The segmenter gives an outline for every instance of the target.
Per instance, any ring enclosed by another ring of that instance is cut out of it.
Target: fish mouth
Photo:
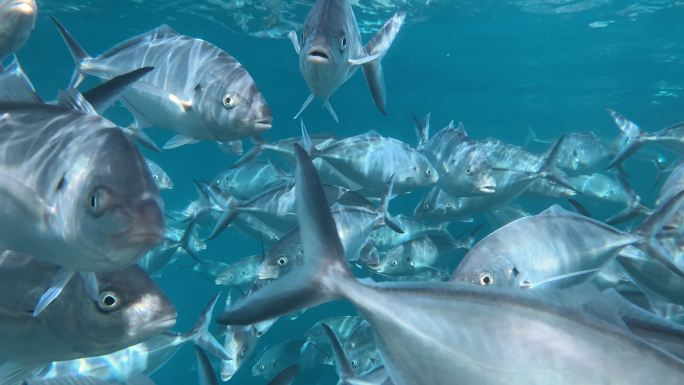
[[[270,119],[268,120],[264,120],[254,123],[254,129],[260,131],[264,131],[268,130],[272,128],[272,123]]]
[[[143,245],[152,247],[157,245],[162,242],[163,238],[163,231],[156,230],[148,231],[141,231],[137,229],[132,229],[134,230],[127,231],[116,236],[116,240],[121,244],[125,246],[138,246]]]
[[[31,0],[17,0],[19,1],[14,1],[10,6],[10,8],[21,13],[26,15],[30,15],[34,14],[36,10],[35,7],[35,3]]]
[[[157,321],[155,326],[159,328],[166,329],[173,327],[176,323],[177,321],[177,317],[172,315]]]
[[[495,186],[487,185],[488,186],[484,186],[477,188],[478,192],[485,194],[492,194],[496,192],[496,188]]]
[[[307,52],[307,61],[315,63],[328,63],[331,61],[331,57],[327,50],[322,48],[314,48]]]

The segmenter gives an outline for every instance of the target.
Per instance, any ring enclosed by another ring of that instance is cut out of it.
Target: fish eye
[[[397,266],[398,265],[398,261],[395,259],[394,258],[391,262],[392,267],[393,266]]]
[[[430,207],[430,205],[428,204],[426,204],[422,207],[426,210],[428,210]]]
[[[243,357],[247,354],[248,347],[247,346],[243,346],[240,352],[240,356]]]
[[[342,51],[346,50],[347,46],[347,40],[345,35],[342,35],[340,41],[340,46]]]
[[[112,291],[105,291],[100,294],[99,300],[97,304],[98,308],[103,311],[108,312],[118,309],[120,306],[121,302],[118,294]]]
[[[493,284],[493,278],[491,274],[487,273],[481,273],[479,277],[479,282],[481,286],[489,286]]]
[[[425,174],[427,177],[431,176],[432,172],[431,169],[427,169],[425,172]]]
[[[113,201],[110,193],[106,189],[99,187],[93,190],[89,197],[88,202],[88,207],[92,214],[98,217],[105,213],[112,205]]]
[[[264,364],[259,364],[258,368],[259,368],[260,371],[264,371],[266,368]]]
[[[355,360],[351,360],[350,363],[350,364],[354,369],[358,364],[359,363]]]
[[[223,106],[227,109],[231,109],[235,108],[236,104],[236,101],[234,97],[230,94],[225,94],[222,100]]]
[[[154,181],[158,181],[159,180],[159,176],[155,174],[153,174],[152,177]]]
[[[286,266],[288,262],[288,258],[286,256],[282,255],[277,259],[277,264],[282,267]]]
[[[470,176],[473,174],[472,168],[467,168],[466,173],[469,177]]]

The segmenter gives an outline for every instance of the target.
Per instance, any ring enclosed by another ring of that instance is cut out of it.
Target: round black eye
[[[432,171],[429,169],[427,169],[425,173],[425,175],[429,177],[430,175],[431,177]]]
[[[426,210],[427,210],[431,207],[427,204],[426,204],[422,207]]]
[[[94,212],[97,207],[98,200],[97,195],[95,193],[91,195],[90,202],[90,207]]]
[[[397,266],[398,265],[398,261],[395,259],[394,258],[391,262],[392,267],[393,266]]]
[[[153,180],[157,181],[159,180],[159,176],[155,174],[153,175],[152,176]]]
[[[358,364],[356,360],[355,360],[351,360],[350,363],[350,364],[354,369]]]
[[[120,307],[120,300],[118,294],[112,291],[106,291],[100,294],[100,298],[97,304],[99,309],[103,311],[111,311],[115,310]]]
[[[347,41],[346,36],[342,36],[340,42],[342,50],[346,49],[347,45]]]
[[[258,366],[259,370],[264,371],[266,368],[264,364],[261,364]]]
[[[485,286],[489,286],[493,284],[493,277],[488,273],[481,273],[479,277],[479,281],[480,285]]]
[[[469,167],[466,171],[466,173],[468,176],[472,175],[472,169],[470,168]]]
[[[235,107],[235,99],[230,94],[226,94],[223,98],[222,103],[223,101],[223,106],[228,109],[231,109]]]
[[[285,256],[280,256],[277,260],[277,264],[282,267],[286,266],[288,262],[288,258]]]

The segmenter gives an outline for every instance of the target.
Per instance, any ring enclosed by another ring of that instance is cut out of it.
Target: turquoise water
[[[356,7],[358,20],[371,32],[397,9],[408,10],[407,22],[383,62],[388,96],[389,114],[385,117],[376,110],[360,72],[330,99],[341,121],[336,125],[317,100],[303,116],[311,132],[350,136],[372,130],[413,144],[417,143],[410,115],[431,112],[434,132],[452,119],[462,121],[473,138],[496,137],[522,146],[531,127],[541,138],[552,140],[567,132],[592,130],[609,143],[618,131],[605,109],[610,106],[651,131],[684,119],[682,100],[684,88],[684,2],[644,0],[544,1],[408,1],[363,2],[367,8]],[[302,23],[308,10],[306,5],[284,7],[279,1],[249,2],[219,1],[52,1],[39,1],[39,19],[30,41],[17,56],[41,95],[50,100],[68,83],[74,63],[48,16],[57,15],[90,54],[98,54],[121,41],[166,22],[180,33],[211,41],[237,58],[250,72],[273,111],[274,125],[264,138],[275,140],[299,135],[299,123],[292,119],[309,92],[299,73],[297,56],[283,34],[292,23]],[[163,192],[166,209],[181,209],[195,197],[192,179],[211,179],[237,159],[221,153],[214,143],[201,143],[157,154],[143,151],[166,170],[174,180],[176,189]],[[186,269],[158,279],[179,309],[178,330],[188,330],[205,302],[219,289]],[[260,343],[257,354],[270,345],[302,336],[306,329],[324,316],[354,313],[350,305],[334,303],[307,312],[295,321],[281,320]],[[231,262],[259,252],[259,242],[230,229],[200,254],[202,258]],[[172,362],[154,375],[159,384],[195,383],[193,350],[185,348]],[[646,158],[628,160],[629,180],[649,205],[656,191],[651,188],[656,171]],[[391,212],[410,214],[422,192],[392,202]],[[237,384],[262,383],[251,377],[249,361],[231,382]],[[121,126],[130,123],[130,115],[119,106],[106,114]],[[532,212],[557,202],[547,199],[525,201]],[[147,132],[160,144],[172,135],[166,131],[153,128]],[[453,233],[469,228],[464,225],[454,224]],[[537,145],[532,149],[542,153],[544,145]],[[251,23],[244,22],[250,15],[254,17]],[[335,379],[329,366],[330,382]]]

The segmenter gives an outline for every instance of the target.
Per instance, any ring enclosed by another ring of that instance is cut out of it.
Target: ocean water
[[[387,117],[377,112],[360,71],[330,99],[341,121],[337,125],[316,100],[303,116],[310,132],[350,136],[373,130],[415,145],[417,141],[410,116],[431,113],[433,133],[453,119],[462,122],[473,138],[494,137],[523,146],[531,129],[542,139],[554,140],[565,133],[591,130],[609,142],[619,133],[605,108],[617,110],[647,130],[655,130],[684,119],[684,1],[672,0],[388,0],[358,1],[355,9],[366,40],[396,9],[408,10],[407,22],[383,62],[389,109]],[[74,64],[49,16],[57,16],[90,54],[99,54],[120,41],[167,23],[180,33],[208,40],[237,58],[250,72],[273,111],[274,126],[264,137],[271,141],[300,135],[299,123],[292,119],[309,92],[299,72],[297,57],[284,33],[301,25],[312,1],[255,0],[163,1],[115,0],[105,1],[53,0],[38,2],[39,17],[31,39],[17,56],[42,97],[51,99],[68,84]],[[181,209],[195,197],[192,179],[211,179],[238,158],[221,153],[214,143],[200,143],[157,154],[141,150],[169,173],[177,187],[163,193],[166,209]],[[221,288],[186,269],[173,269],[157,280],[175,302],[179,312],[177,330],[185,331],[192,325],[205,302]],[[355,313],[349,304],[335,303],[310,310],[294,321],[281,319],[260,342],[256,356],[268,347],[290,339],[301,338],[310,325],[327,316]],[[231,262],[260,252],[260,243],[230,228],[199,255],[203,258]],[[672,162],[678,156],[655,148],[626,162],[630,182],[649,206],[658,190],[651,187],[657,173],[648,155],[662,153]],[[192,350],[187,348],[152,377],[160,384],[196,384],[196,368]],[[390,212],[410,214],[425,190],[392,201]],[[266,383],[251,376],[251,361],[232,379],[233,384]],[[132,119],[121,106],[108,111],[106,116],[123,126]],[[532,213],[559,201],[550,199],[527,199],[522,202]],[[158,144],[173,135],[159,128],[147,131]],[[336,382],[333,367],[328,367],[322,383]],[[467,230],[471,225],[455,223],[451,229],[454,234]],[[593,207],[601,215],[615,213],[616,209]],[[546,145],[535,144],[530,150],[541,154]]]

